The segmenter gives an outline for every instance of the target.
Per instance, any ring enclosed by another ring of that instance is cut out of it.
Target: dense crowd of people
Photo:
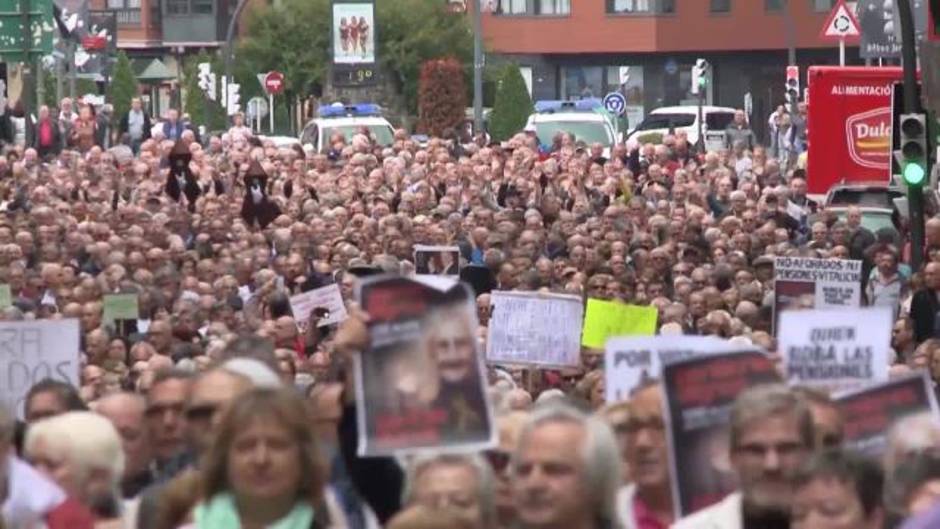
[[[544,370],[488,365],[499,444],[481,453],[437,453],[404,458],[360,457],[351,359],[368,346],[367,316],[355,307],[354,292],[361,278],[378,273],[412,274],[414,244],[460,247],[462,267],[475,268],[480,341],[490,318],[491,290],[560,292],[657,308],[659,333],[709,335],[757,345],[773,354],[773,256],[862,260],[865,304],[892,306],[897,317],[893,331],[894,374],[925,368],[940,382],[940,340],[935,329],[940,287],[940,217],[927,221],[928,264],[911,270],[908,229],[899,215],[895,227],[873,233],[862,226],[861,210],[850,207],[843,221],[806,196],[806,174],[791,157],[782,162],[756,141],[740,112],[729,148],[701,154],[682,134],[666,135],[660,145],[615,145],[610,152],[565,133],[546,139],[524,131],[505,142],[432,138],[424,146],[398,130],[391,145],[377,145],[366,129],[350,138],[334,135],[326,152],[308,153],[300,146],[279,148],[237,122],[227,133],[201,138],[176,111],[157,127],[136,102],[105,148],[91,107],[66,101],[59,110],[41,109],[21,141],[7,144],[0,163],[0,283],[10,285],[12,305],[0,309],[2,321],[74,318],[80,320],[82,364],[79,388],[58,380],[36,380],[22,403],[22,422],[9,410],[0,413],[0,444],[6,457],[1,526],[8,528],[292,529],[323,528],[720,529],[937,527],[940,522],[940,427],[935,417],[906,423],[893,433],[886,461],[873,461],[841,448],[842,420],[827,393],[767,384],[742,391],[732,408],[728,457],[739,491],[684,519],[676,516],[660,385],[644,385],[625,402],[605,404],[602,351],[585,349],[579,369]],[[289,297],[333,283],[338,284],[351,315],[342,325],[318,327],[319,311],[303,322],[294,318]],[[105,321],[104,295],[136,294],[138,319]]]

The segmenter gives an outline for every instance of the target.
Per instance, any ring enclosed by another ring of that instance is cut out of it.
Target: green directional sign
[[[0,0],[0,56],[6,62],[21,62],[34,59],[39,56],[51,53],[53,48],[53,39],[56,28],[53,16],[53,0]],[[24,24],[28,24],[28,31],[24,31]],[[24,57],[24,52],[29,53]]]

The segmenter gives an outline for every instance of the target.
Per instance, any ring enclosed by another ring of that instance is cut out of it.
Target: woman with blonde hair
[[[307,418],[303,399],[297,393],[284,389],[256,389],[238,398],[224,416],[202,467],[201,500],[194,512],[195,529],[223,529],[237,527],[245,529],[316,529],[330,527],[330,518],[324,498],[326,475],[319,458],[319,448]]]

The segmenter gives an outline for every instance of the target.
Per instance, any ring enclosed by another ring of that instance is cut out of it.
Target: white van
[[[600,143],[604,146],[604,156],[609,158],[611,147],[620,140],[615,121],[605,109],[602,102],[596,98],[574,101],[547,100],[535,102],[535,112],[528,117],[526,128],[534,127],[537,136],[542,143],[549,144],[557,132],[567,132],[573,134],[576,140],[583,141],[587,144]]]
[[[640,138],[648,134],[657,134],[664,135],[684,130],[691,145],[696,145],[698,141],[698,106],[694,105],[684,106],[663,107],[654,110],[634,129],[628,134],[627,138]],[[725,130],[734,120],[735,109],[727,107],[703,106],[702,111],[704,119],[703,130],[705,137],[705,145],[707,150],[717,150],[725,145]]]
[[[318,153],[324,152],[324,148],[329,148],[329,139],[334,133],[339,132],[345,136],[347,142],[363,128],[367,128],[378,144],[384,146],[392,145],[394,138],[394,128],[382,115],[380,106],[373,104],[342,105],[340,102],[329,105],[321,106],[318,111],[319,117],[312,120],[306,124],[300,135],[299,140],[305,149]]]

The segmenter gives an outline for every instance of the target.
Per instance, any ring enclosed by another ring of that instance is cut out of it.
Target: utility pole
[[[904,112],[909,114],[922,112],[918,101],[917,92],[915,34],[910,0],[897,0],[896,5],[898,9],[902,41],[903,91]],[[909,214],[911,226],[912,267],[915,271],[919,269],[923,260],[925,228],[923,190],[921,185],[907,185]]]
[[[483,90],[483,69],[484,65],[482,35],[482,12],[480,4],[481,0],[470,0],[472,6],[472,10],[474,29],[474,92],[473,100],[474,116],[474,130],[475,134],[480,134],[483,130],[482,94]]]
[[[67,41],[66,64],[68,75],[68,86],[69,96],[73,101],[77,98],[76,89],[76,78],[77,74],[75,64],[75,60],[76,44],[71,36]]]
[[[235,28],[241,13],[247,4],[247,0],[238,0],[235,10],[229,22],[227,30],[224,52],[224,80],[221,89],[222,93],[227,95],[227,88],[226,84],[233,81],[233,43]]]
[[[796,29],[795,24],[791,10],[790,0],[782,0],[783,4],[782,6],[783,10],[785,25],[785,30],[788,49],[788,66],[794,66],[797,64],[796,57]]]

